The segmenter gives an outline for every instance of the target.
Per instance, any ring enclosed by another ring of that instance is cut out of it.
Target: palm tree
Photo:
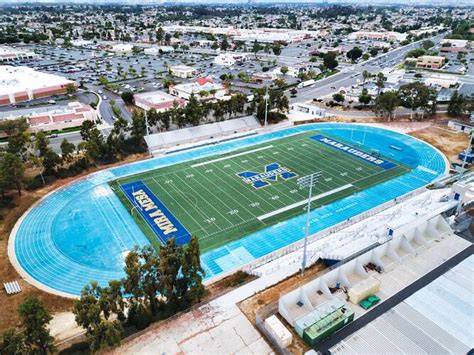
[[[381,72],[380,71],[377,75],[376,85],[378,89],[377,93],[377,97],[380,96],[381,90],[384,86],[385,80],[386,79],[383,73]]]
[[[363,86],[365,89],[365,86],[367,79],[370,79],[372,75],[371,74],[371,73],[366,70],[364,70],[362,74],[363,78]]]

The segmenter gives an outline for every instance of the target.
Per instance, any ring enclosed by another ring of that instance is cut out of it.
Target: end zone
[[[190,233],[154,194],[142,180],[121,185],[120,187],[128,199],[139,213],[162,243],[166,244],[167,240],[174,238],[179,246],[189,243],[191,237]]]

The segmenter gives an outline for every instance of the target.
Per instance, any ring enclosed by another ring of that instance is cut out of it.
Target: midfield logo
[[[277,163],[273,163],[265,166],[265,172],[261,173],[257,173],[252,171],[248,171],[242,172],[237,174],[245,183],[250,184],[255,188],[259,188],[271,185],[271,182],[276,182],[279,176],[284,180],[287,180],[298,176],[296,173],[292,172],[286,167],[282,167]]]

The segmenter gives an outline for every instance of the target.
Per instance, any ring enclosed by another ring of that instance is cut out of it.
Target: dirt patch
[[[468,135],[463,133],[456,132],[450,129],[445,126],[433,124],[433,125],[423,129],[411,132],[409,134],[431,144],[442,152],[448,158],[450,162],[454,162],[458,160],[458,154],[467,147],[468,141]]]
[[[50,192],[60,187],[82,178],[87,175],[93,172],[114,166],[117,166],[147,158],[147,154],[131,155],[125,160],[115,164],[93,168],[84,173],[72,178],[58,180],[51,184],[37,190],[31,191],[22,191],[21,198],[16,192],[12,191],[7,195],[5,201],[0,203],[0,302],[1,306],[0,319],[0,332],[10,327],[18,325],[19,320],[17,309],[26,297],[30,295],[35,295],[42,300],[47,308],[51,313],[67,311],[72,309],[73,300],[53,295],[38,289],[31,285],[18,274],[10,262],[8,256],[8,239],[12,229],[19,218],[38,200]],[[3,288],[3,282],[18,281],[23,291],[17,295],[8,296]],[[31,172],[29,169],[25,172],[27,176],[31,176]]]
[[[317,263],[306,270],[304,275],[298,273],[282,281],[277,284],[258,293],[244,300],[237,305],[255,327],[256,323],[256,314],[262,314],[263,310],[273,306],[277,304],[280,296],[289,292],[315,279],[321,275],[327,267],[321,263]],[[297,334],[293,331],[292,327],[286,324],[288,330],[293,333],[293,343],[288,349],[293,354],[303,354],[310,349]]]

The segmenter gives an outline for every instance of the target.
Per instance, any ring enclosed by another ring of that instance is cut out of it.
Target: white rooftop
[[[135,99],[139,99],[145,101],[150,104],[158,104],[162,103],[176,100],[176,97],[161,91],[151,91],[153,92],[148,92],[137,94],[134,95]]]
[[[66,85],[74,83],[72,81],[60,76],[56,75],[39,72],[31,68],[27,67],[0,66],[0,95],[6,95],[18,92],[41,89],[59,85]]]
[[[474,346],[474,329],[472,325],[474,321],[474,286],[472,280],[474,269],[474,255],[466,259],[392,309],[331,348],[330,352],[334,354],[360,354],[377,353],[394,354],[398,353],[427,354],[467,354]]]
[[[23,56],[37,56],[34,52],[27,50],[5,46],[0,46],[0,58],[6,56],[16,55]]]

